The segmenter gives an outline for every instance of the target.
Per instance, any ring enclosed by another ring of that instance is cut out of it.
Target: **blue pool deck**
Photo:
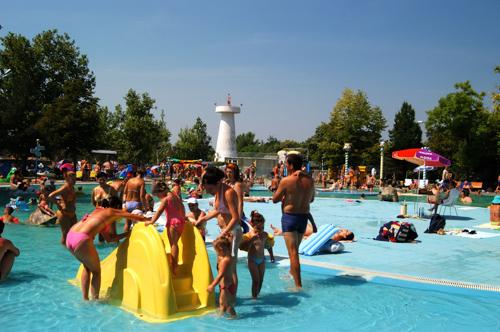
[[[332,224],[353,230],[357,241],[345,244],[345,251],[338,254],[324,254],[312,256],[300,256],[304,270],[331,270],[338,274],[357,276],[367,279],[390,280],[396,284],[411,282],[439,285],[452,285],[464,288],[500,292],[500,236],[482,239],[466,238],[450,235],[424,234],[430,219],[414,219],[408,218],[403,220],[414,223],[418,233],[418,243],[398,243],[382,242],[373,240],[382,225],[388,221],[395,220],[400,211],[400,203],[384,202],[367,200],[360,203],[349,202],[344,199],[327,199],[317,198],[311,207],[311,211],[318,225]],[[465,228],[483,232],[500,234],[500,231],[476,227],[489,221],[489,208],[458,207],[458,217],[452,209],[452,216],[445,214],[447,229]],[[280,206],[269,203],[245,203],[245,211],[256,209],[266,217],[266,227],[270,233],[269,224],[280,226]],[[287,265],[287,253],[283,238],[278,238],[274,250],[275,254],[281,258],[280,265]],[[217,235],[217,228],[212,221],[209,231],[212,236]],[[408,205],[408,212],[412,213],[413,203]],[[430,206],[425,204],[426,210]]]

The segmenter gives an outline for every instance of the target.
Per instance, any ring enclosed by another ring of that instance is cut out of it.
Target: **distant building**
[[[235,159],[238,155],[236,149],[236,141],[235,124],[234,115],[240,113],[241,111],[240,107],[234,106],[231,105],[231,96],[228,94],[227,105],[221,106],[216,106],[215,112],[220,113],[221,117],[218,134],[217,141],[215,157],[215,161],[219,162],[223,162],[227,159]]]

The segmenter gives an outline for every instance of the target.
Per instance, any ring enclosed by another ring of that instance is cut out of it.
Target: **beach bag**
[[[438,214],[436,214],[431,217],[431,218],[429,226],[425,233],[437,233],[437,231],[441,229],[445,229],[446,221],[444,217]]]
[[[389,236],[390,238],[391,232],[392,224],[398,222],[391,222],[393,221],[386,223],[381,227],[380,227],[378,235],[375,239],[375,240],[382,241],[389,241]]]
[[[399,226],[399,228],[395,229],[394,235],[393,238],[388,238],[392,242],[410,242],[414,240],[418,237],[415,226],[411,223],[407,222],[401,222]]]
[[[415,240],[418,236],[415,227],[412,223],[406,222],[402,222],[392,221],[385,224],[380,228],[379,233],[375,240],[383,241],[398,242],[409,242]]]

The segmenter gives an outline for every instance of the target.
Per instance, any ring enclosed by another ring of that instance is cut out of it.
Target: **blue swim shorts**
[[[129,201],[125,202],[126,211],[130,213],[131,212],[137,209],[140,209],[142,206],[141,202],[133,201]]]
[[[296,232],[300,234],[302,234],[305,232],[307,225],[309,214],[299,214],[283,213],[281,221],[282,225],[282,231],[285,232]]]

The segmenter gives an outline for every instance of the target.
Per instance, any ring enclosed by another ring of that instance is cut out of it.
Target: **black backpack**
[[[431,218],[429,226],[425,233],[437,233],[438,230],[443,229],[445,228],[446,222],[445,218],[442,216],[438,214],[436,214],[431,217]]]
[[[418,236],[415,226],[411,223],[407,222],[401,222],[400,225],[399,229],[396,234],[395,237],[396,242],[410,242],[415,240]]]

